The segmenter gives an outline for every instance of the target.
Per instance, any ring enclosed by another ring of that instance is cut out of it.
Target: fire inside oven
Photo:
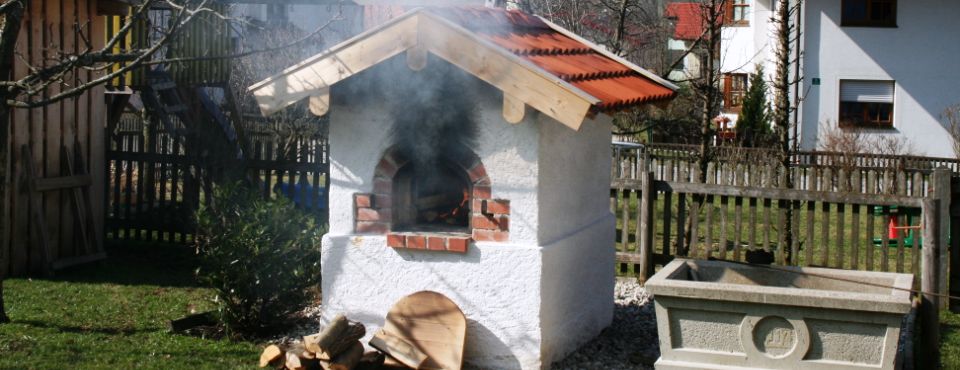
[[[393,181],[395,207],[394,208],[394,230],[425,231],[468,231],[469,223],[471,185],[467,175],[460,167],[447,163],[442,163],[429,169],[417,168],[412,164],[408,164],[398,171]]]

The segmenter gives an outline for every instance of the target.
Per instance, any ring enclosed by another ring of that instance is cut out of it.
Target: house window
[[[841,26],[864,27],[896,27],[897,7],[897,0],[842,0]]]
[[[729,112],[739,112],[742,106],[743,99],[747,89],[748,74],[736,73],[734,74],[728,74],[724,76],[724,86],[723,90],[724,106],[725,110]]]
[[[841,80],[840,85],[840,102],[839,123],[841,127],[856,128],[893,128],[893,122],[895,81],[887,81]]]
[[[749,26],[749,13],[750,7],[749,0],[726,0],[725,19],[729,25],[738,26]]]

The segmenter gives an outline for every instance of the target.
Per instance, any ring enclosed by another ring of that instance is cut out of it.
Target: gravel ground
[[[659,356],[659,346],[653,302],[648,294],[631,278],[618,278],[615,287],[615,307],[613,323],[596,338],[560,362],[553,365],[552,369],[560,370],[653,369],[652,365]],[[270,339],[269,343],[288,344],[301,341],[302,336],[316,333],[318,329],[319,315],[319,307],[313,307],[303,311],[303,317],[295,328],[285,335]]]
[[[653,369],[652,365],[659,356],[659,348],[654,307],[651,297],[637,283],[635,279],[625,278],[618,278],[615,288],[615,311],[612,325],[601,333],[601,335],[585,345],[562,361],[553,365],[552,369],[563,370],[586,369]]]

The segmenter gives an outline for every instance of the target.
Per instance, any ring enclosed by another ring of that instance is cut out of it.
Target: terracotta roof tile
[[[600,100],[596,107],[600,111],[616,111],[649,102],[670,99],[676,94],[673,90],[643,75],[629,67],[594,50],[592,46],[578,41],[555,30],[539,18],[519,11],[510,11],[494,8],[472,7],[431,8],[432,12],[463,26],[495,44],[515,54]]]
[[[667,17],[676,19],[674,34],[673,38],[679,40],[695,40],[699,38],[704,30],[704,23],[701,4],[695,3],[668,3],[664,15]]]

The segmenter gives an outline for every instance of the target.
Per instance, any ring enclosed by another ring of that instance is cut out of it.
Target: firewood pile
[[[302,341],[283,346],[272,344],[266,347],[261,354],[259,365],[262,368],[270,367],[276,369],[303,370],[348,370],[395,369],[418,368],[425,362],[426,356],[413,345],[401,338],[388,334],[381,330],[376,333],[369,344],[378,350],[365,352],[364,347],[360,340],[366,334],[366,330],[363,324],[348,319],[342,315],[337,315],[321,333],[305,336]]]

